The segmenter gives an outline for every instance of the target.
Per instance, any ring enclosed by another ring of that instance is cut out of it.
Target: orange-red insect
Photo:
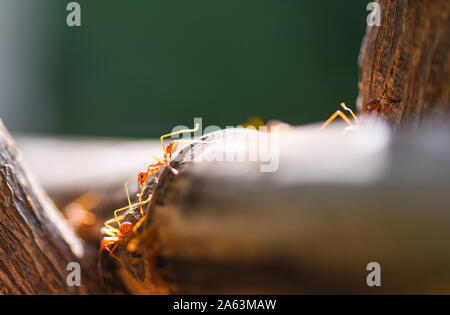
[[[336,112],[329,117],[327,121],[324,122],[320,128],[321,131],[323,129],[335,119],[339,116],[340,117],[350,126],[354,126],[353,124],[347,116],[341,110],[337,110]],[[357,124],[361,123],[360,122],[359,120],[352,110],[345,105],[345,103],[341,103],[340,105],[344,110],[349,111],[352,116]]]
[[[338,117],[341,117],[349,126],[353,127],[354,125],[346,115],[341,110],[337,110],[336,112],[329,117],[327,121],[324,122],[320,128],[320,130],[324,129],[325,127]],[[370,99],[366,105],[367,111],[369,113],[371,113],[377,110],[380,104],[381,98],[377,97],[378,98],[374,98]],[[346,106],[344,102],[339,105],[346,111],[350,112],[351,115],[354,119],[356,124],[359,126],[360,122],[358,118],[351,109]]]
[[[189,143],[197,142],[201,142],[203,141],[189,140],[175,140],[171,142],[166,146],[164,144],[164,138],[170,137],[174,135],[191,132],[196,132],[199,127],[197,123],[193,129],[185,129],[170,133],[164,135],[160,137],[161,144],[163,148],[164,154],[162,160],[154,156],[153,156],[158,162],[152,165],[161,167],[164,166],[168,167],[176,176],[178,173],[178,171],[169,165],[172,158],[172,156],[178,148],[180,142],[191,142]]]
[[[137,223],[133,225],[132,223],[127,221],[122,223],[117,215],[117,212],[127,210],[137,206],[141,206],[146,203],[150,201],[152,196],[150,195],[145,201],[141,202],[115,210],[115,217],[106,221],[101,231],[107,236],[104,236],[101,242],[98,256],[98,267],[100,279],[103,285],[102,260],[101,259],[103,251],[106,250],[109,254],[113,258],[123,265],[123,261],[118,257],[114,253],[114,252],[118,246],[124,239],[137,232],[139,228],[145,220],[147,216],[148,212],[143,216],[140,219]],[[115,221],[118,225],[118,228],[111,226]],[[119,218],[123,219],[126,215],[123,215]]]
[[[158,167],[154,165],[149,165],[147,169],[147,171],[141,172],[138,175],[133,177],[124,183],[125,190],[130,209],[131,207],[131,201],[128,189],[128,184],[132,181],[137,177],[138,181],[139,190],[138,192],[139,202],[141,202],[142,193],[144,192],[145,188],[145,184],[147,180],[149,175],[153,176],[155,180],[155,182],[159,182],[155,174],[159,171],[159,167]],[[140,207],[141,216],[143,216],[144,215],[143,210],[141,205]],[[115,212],[118,211],[117,209]]]
[[[160,140],[163,147],[164,153],[162,160],[153,155],[157,162],[148,166],[146,171],[141,172],[136,176],[125,182],[125,189],[129,205],[114,211],[114,218],[107,220],[104,224],[103,233],[107,235],[102,240],[100,246],[98,264],[99,272],[102,283],[103,283],[103,278],[101,256],[104,250],[108,251],[110,255],[123,265],[122,260],[114,254],[114,252],[120,243],[126,238],[136,233],[139,228],[146,218],[148,214],[148,212],[144,215],[142,206],[150,201],[152,196],[150,195],[147,200],[142,201],[142,196],[146,187],[146,182],[149,176],[152,175],[157,183],[158,181],[156,174],[162,166],[168,167],[174,174],[178,174],[177,170],[170,166],[170,163],[172,156],[178,148],[180,142],[198,142],[196,141],[191,141],[177,140],[173,141],[166,146],[164,144],[164,138],[183,133],[190,132],[194,132],[198,130],[200,124],[196,124],[195,128],[191,129],[184,129],[161,136]],[[132,208],[138,206],[140,206],[141,218],[133,227],[133,224],[129,222],[121,222],[125,215],[119,217],[118,213]],[[132,204],[128,190],[128,184],[136,178],[137,177],[139,189],[138,195],[139,199],[138,203]],[[114,222],[117,224],[118,228],[111,226]]]
[[[108,235],[103,238],[101,242],[98,257],[98,270],[101,283],[104,285],[104,282],[102,266],[102,254],[104,250],[108,251],[110,256],[117,260],[117,261],[123,265],[122,260],[114,254],[115,250],[120,243],[133,229],[132,223],[128,222],[123,222],[118,230],[112,227],[107,227],[102,229],[105,234]],[[110,219],[105,224],[105,226],[108,226]]]
[[[376,97],[378,98],[373,98],[371,99],[367,102],[366,107],[368,113],[371,113],[377,110],[380,105],[381,99],[380,97]]]
[[[166,147],[164,144],[164,138],[170,137],[174,135],[190,132],[194,132],[198,130],[200,124],[196,124],[196,126],[192,129],[185,129],[174,132],[161,136],[160,139],[163,148],[164,154],[162,160],[153,155],[157,162],[148,166],[146,171],[142,171],[137,175],[126,181],[124,185],[129,205],[131,208],[131,201],[128,189],[128,184],[137,177],[139,189],[138,195],[140,199],[145,188],[145,184],[149,176],[152,175],[156,183],[158,182],[158,177],[157,179],[156,174],[162,166],[166,166],[176,175],[178,174],[178,170],[175,169],[169,164],[172,158],[172,156],[178,148],[180,142],[198,142],[194,140],[186,140],[188,141],[181,140],[177,140],[170,142]],[[143,211],[141,206],[141,215],[143,215]]]

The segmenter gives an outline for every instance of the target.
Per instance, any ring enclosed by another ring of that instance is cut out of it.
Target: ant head
[[[178,148],[179,143],[178,141],[174,141],[170,143],[167,146],[166,150],[169,155],[170,155],[175,152]]]
[[[132,231],[133,227],[132,223],[128,222],[123,222],[120,226],[119,231],[120,229],[121,234],[124,235]]]
[[[380,104],[381,98],[379,97],[375,98],[373,98],[368,101],[366,105],[367,112],[371,113],[372,112],[377,110]]]
[[[137,177],[138,177],[138,181],[140,186],[142,186],[146,181],[148,177],[148,173],[146,172],[140,172]]]

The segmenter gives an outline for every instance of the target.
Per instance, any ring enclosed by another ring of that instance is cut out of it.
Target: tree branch
[[[358,106],[359,110],[365,112],[368,101],[374,98],[382,98],[377,112],[387,120],[395,131],[418,126],[429,117],[448,115],[450,111],[450,62],[449,58],[450,44],[450,2],[446,0],[409,1],[405,0],[380,0],[381,12],[381,26],[369,26],[364,37],[359,58],[360,74]]]
[[[96,254],[91,252],[67,225],[64,219],[40,186],[34,179],[21,160],[21,156],[8,133],[0,120],[0,292],[4,294],[62,294],[73,293],[84,294],[101,292],[97,276],[96,261]],[[69,273],[66,268],[70,262],[78,262],[81,266],[81,286],[68,286],[65,279]]]
[[[375,124],[343,137],[339,126],[332,126],[318,134],[318,126],[292,128],[279,137],[279,170],[267,173],[260,173],[261,161],[210,162],[213,152],[235,153],[249,150],[252,141],[231,139],[228,145],[214,139],[229,139],[224,131],[206,136],[207,144],[195,144],[182,151],[172,166],[181,172],[177,175],[165,168],[155,189],[149,189],[144,198],[153,193],[152,201],[144,209],[150,214],[137,235],[133,235],[120,244],[116,252],[126,265],[117,271],[131,293],[232,294],[245,293],[448,293],[450,280],[450,256],[447,246],[450,235],[448,227],[450,202],[449,194],[443,193],[448,187],[450,175],[450,153],[444,144],[450,134],[448,128],[444,134],[427,133],[390,137],[384,125]],[[380,288],[371,288],[366,285],[367,264],[373,261],[380,263],[386,280]],[[129,212],[124,221],[136,222],[140,218],[139,209]],[[192,156],[206,159],[193,161]],[[424,159],[434,162],[423,164]],[[238,134],[247,134],[239,129]]]

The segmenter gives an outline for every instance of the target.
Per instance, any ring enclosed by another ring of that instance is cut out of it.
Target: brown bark
[[[429,117],[447,115],[450,111],[450,62],[449,58],[450,44],[450,2],[446,0],[380,0],[381,12],[381,26],[368,26],[363,42],[359,58],[360,74],[358,106],[359,110],[363,112],[367,110],[367,102],[374,98],[382,98],[377,112],[384,118],[397,130],[418,126]]]
[[[88,294],[101,292],[96,269],[96,253],[87,248],[82,240],[70,229],[65,220],[55,207],[52,202],[35,180],[21,160],[21,156],[8,132],[0,120],[0,294]],[[70,262],[78,262],[81,267],[81,286],[67,286],[66,279],[72,270],[65,270]]]

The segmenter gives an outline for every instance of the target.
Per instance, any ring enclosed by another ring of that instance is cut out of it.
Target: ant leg
[[[144,204],[150,200],[151,199],[151,195],[146,201],[139,203],[132,204],[116,210],[114,212],[115,219],[119,226],[121,226],[121,223],[118,216],[117,217],[117,213],[123,211],[133,208],[133,207],[138,206],[142,203]]]
[[[152,197],[152,195],[149,195],[149,196],[146,200],[142,201],[141,196],[139,196],[140,202],[133,204],[132,207],[139,206],[140,206],[141,216],[144,216],[143,209],[142,210],[142,205],[144,205],[149,202],[150,202],[150,201]],[[126,210],[123,208],[121,209],[116,210],[116,211],[121,210]],[[127,208],[128,210],[128,207],[124,207]]]
[[[173,175],[178,175],[179,173],[179,171],[174,168],[168,163],[165,165],[175,174]]]
[[[135,234],[143,223],[147,218],[149,215],[149,211],[148,209],[144,216],[141,217],[137,223],[133,226],[133,230],[132,233]],[[139,241],[139,236],[137,236],[130,241],[127,247],[127,250],[132,252],[135,251],[133,248],[136,248],[137,244],[139,244],[140,240]],[[148,199],[141,204],[143,204],[148,203],[151,199],[152,195],[150,195]]]
[[[144,216],[142,206],[143,205],[151,201],[152,195],[150,195],[145,201],[141,203],[141,212],[142,216],[139,220],[133,227],[133,233],[134,233],[138,230],[140,226],[145,220],[148,215],[149,212],[147,210],[147,212]]]
[[[113,249],[108,250],[110,254],[114,254],[113,253],[119,244],[117,241],[112,248]]]
[[[349,111],[352,116],[357,124],[361,123],[360,122],[359,120],[352,110],[345,105],[346,104],[342,102],[340,105],[344,110]]]
[[[146,219],[147,219],[149,212],[147,211],[139,220],[133,227],[133,233],[137,233],[136,232],[140,227],[145,220]],[[141,205],[145,205],[145,204],[150,202],[151,199],[152,201],[152,195],[150,195],[146,200],[141,203]]]
[[[152,155],[159,163],[157,164],[164,165],[170,169],[175,175],[178,175],[179,173],[179,171],[173,168],[169,163],[170,162],[164,162],[160,160],[160,159],[153,155]]]
[[[321,126],[319,130],[321,130],[323,129],[330,123],[338,116],[342,118],[348,125],[353,126],[352,122],[348,119],[348,118],[342,111],[338,110],[332,115],[331,115],[329,119]]]
[[[185,129],[174,132],[167,134],[164,135],[160,137],[160,140],[163,147],[164,153],[166,153],[166,148],[165,148],[163,139],[167,137],[171,137],[171,136],[183,133],[191,132],[195,132],[198,130],[199,126],[198,122],[193,129]]]
[[[121,224],[121,223],[117,214],[119,212],[124,211],[130,209],[131,209],[132,205],[128,206],[118,209],[115,210],[114,213],[115,220],[120,228]]]
[[[98,267],[99,279],[101,284],[104,289],[105,287],[104,278],[103,274],[102,261],[102,256],[103,250],[107,249],[109,251],[108,247],[106,247],[104,246],[109,246],[115,242],[109,242],[107,243],[99,249],[98,256],[97,269]]]
[[[117,260],[122,266],[123,267],[125,267],[125,265],[123,261],[113,253],[115,249],[116,249],[119,244],[118,241],[113,247],[111,250],[107,248],[105,249],[109,252],[110,256]]]
[[[103,233],[109,236],[114,237],[120,232],[119,230],[109,225],[109,223],[115,221],[115,219],[110,219],[104,223],[105,227],[102,230]]]
[[[130,207],[131,209],[131,201],[128,189],[128,184],[136,178],[138,177],[136,176],[133,177],[124,183],[124,185],[128,201]]]
[[[142,196],[144,192],[146,187],[146,183],[145,182],[142,186],[141,192],[138,197],[139,198],[139,202],[141,217],[144,216],[142,205],[143,205],[142,200]]]
[[[134,226],[133,229],[133,233],[137,232],[137,231],[140,227],[142,224],[146,219],[149,213],[149,211],[147,211],[147,213],[142,217],[140,219]],[[147,202],[150,201],[149,199]]]

